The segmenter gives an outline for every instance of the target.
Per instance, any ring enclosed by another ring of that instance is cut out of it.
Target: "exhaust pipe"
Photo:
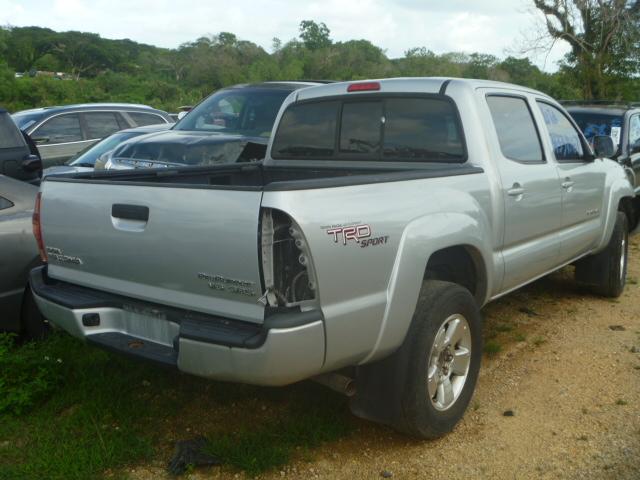
[[[354,396],[356,393],[356,384],[354,379],[338,373],[326,373],[310,378],[312,380],[333,390],[350,397]]]

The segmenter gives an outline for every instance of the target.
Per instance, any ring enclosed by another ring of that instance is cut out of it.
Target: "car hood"
[[[57,175],[77,173],[90,172],[95,169],[91,167],[71,166],[64,165],[62,166],[54,166],[47,168],[43,171],[43,178],[50,175]]]
[[[153,144],[157,143],[178,144],[191,146],[194,145],[200,145],[215,144],[233,142],[248,142],[264,144],[268,144],[268,138],[249,136],[228,134],[213,132],[188,131],[176,130],[169,130],[149,134],[136,138],[130,140],[128,144]]]

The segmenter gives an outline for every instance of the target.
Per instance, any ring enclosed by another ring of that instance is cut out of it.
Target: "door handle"
[[[147,222],[149,218],[149,208],[145,206],[134,205],[124,204],[112,204],[112,217],[121,219],[138,221]]]
[[[515,197],[519,197],[523,195],[525,191],[523,187],[518,183],[514,183],[512,187],[506,191],[509,196]]]
[[[573,187],[575,182],[573,181],[568,177],[562,182],[561,187],[566,190],[572,189],[570,188]]]

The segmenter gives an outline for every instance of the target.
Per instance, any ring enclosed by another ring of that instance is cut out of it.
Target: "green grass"
[[[622,399],[618,399],[616,402],[616,405],[623,406],[627,405],[628,403],[628,402]]]
[[[291,407],[286,414],[265,422],[256,429],[244,428],[235,433],[225,433],[209,439],[208,451],[226,463],[235,466],[253,476],[268,470],[285,465],[297,450],[302,449],[303,453],[322,444],[345,436],[350,430],[350,423],[345,417],[346,412],[340,403],[336,403],[334,395],[318,386],[312,389],[307,386],[306,400]],[[314,390],[313,397],[307,396]]]
[[[540,336],[538,336],[534,338],[532,342],[536,347],[543,345],[545,342],[546,344],[546,339]]]
[[[526,334],[519,332],[514,335],[514,340],[518,342],[522,342],[526,341],[527,337]]]
[[[495,330],[498,332],[510,332],[514,329],[513,325],[506,323],[502,323],[504,324],[500,324],[496,325]]]
[[[484,352],[489,356],[493,356],[499,353],[502,349],[502,345],[497,342],[498,341],[492,340],[487,340],[489,341],[485,342],[484,348]]]
[[[211,451],[226,463],[254,475],[287,462],[299,451],[304,454],[323,442],[339,438],[349,432],[352,422],[343,397],[314,384],[305,383],[282,389],[269,389],[206,381],[90,347],[65,334],[56,334],[37,344],[13,345],[3,336],[0,342],[0,399],[4,399],[0,413],[0,480],[27,479],[91,479],[103,477],[106,471],[111,472],[111,478],[121,478],[126,468],[151,460],[169,463],[175,441],[190,438],[196,431],[208,438]]]

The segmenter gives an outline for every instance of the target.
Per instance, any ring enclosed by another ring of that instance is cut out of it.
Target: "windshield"
[[[615,148],[618,149],[621,138],[621,132],[623,121],[623,117],[619,115],[581,112],[570,112],[572,116],[582,131],[589,142],[592,142],[594,136],[609,136],[612,138]]]
[[[12,113],[12,118],[16,124],[22,131],[27,129],[38,121],[39,121],[42,115],[42,113],[18,112],[13,114]]]
[[[143,133],[127,132],[121,132],[112,135],[88,147],[79,153],[68,162],[68,165],[75,166],[94,166],[97,159],[104,153],[114,149],[117,146],[124,141],[131,138],[142,134]]]
[[[260,88],[234,88],[220,91],[209,97],[191,111],[172,128],[176,130],[212,132],[258,137],[269,137],[277,114],[282,103],[289,94],[290,90],[279,90]]]

